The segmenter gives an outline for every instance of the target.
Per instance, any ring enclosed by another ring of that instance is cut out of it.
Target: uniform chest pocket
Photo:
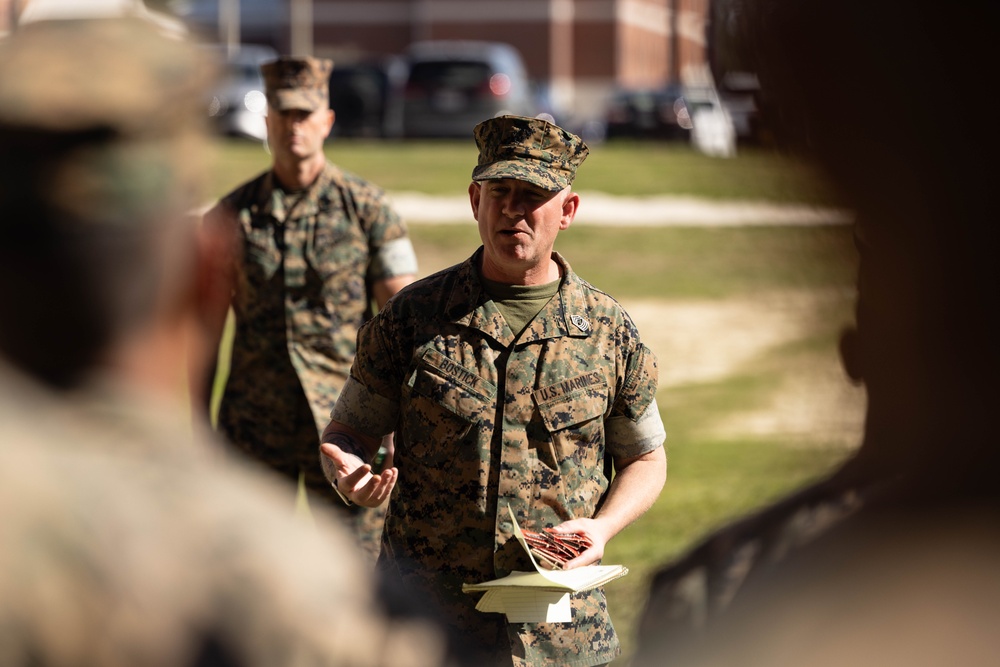
[[[605,382],[602,377],[582,387],[566,391],[567,382],[536,390],[534,396],[539,415],[551,445],[555,464],[561,469],[588,469],[603,463],[604,447],[604,417],[608,404],[608,396]]]
[[[305,241],[306,258],[325,282],[332,279],[347,280],[355,277],[363,283],[369,259],[368,240],[359,229],[353,229],[346,226],[346,220],[342,221],[325,217],[321,217],[308,224],[309,235]]]
[[[403,410],[402,427],[405,450],[400,452],[401,460],[412,456],[418,464],[431,465],[447,460],[479,458],[476,442],[470,441],[466,447],[460,444],[473,428],[488,427],[493,418],[496,387],[473,372],[448,359],[435,350],[428,350],[419,361],[408,382],[409,394],[406,409]]]
[[[274,237],[275,230],[269,226],[250,226],[245,226],[246,236],[245,250],[247,258],[246,266],[248,271],[258,274],[258,279],[269,280],[274,276],[281,264],[281,254]]]

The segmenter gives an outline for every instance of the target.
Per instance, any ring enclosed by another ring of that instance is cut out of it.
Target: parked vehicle
[[[736,129],[731,115],[728,109],[723,103],[715,86],[703,86],[701,87],[685,87],[682,92],[684,109],[682,121],[690,130],[690,139],[693,146],[702,153],[715,157],[733,157],[736,153]]]
[[[626,137],[631,138],[690,141],[699,151],[716,156],[729,156],[735,153],[736,129],[732,115],[714,86],[689,86],[671,84],[659,89],[645,90],[620,90],[614,94],[606,112],[605,137],[609,139]]]
[[[659,89],[621,89],[613,94],[605,115],[605,135],[606,139],[625,138],[686,139],[691,128],[683,96],[683,88],[679,85],[670,85]]]
[[[381,60],[363,60],[355,62],[336,62],[331,73],[329,85],[330,107],[336,113],[332,136],[359,137],[390,137],[399,135],[398,90],[401,85],[401,62],[397,57]]]
[[[266,140],[266,128],[265,119],[267,107],[263,81],[259,69],[262,63],[277,58],[277,52],[269,46],[244,44],[229,55],[223,45],[210,45],[212,50],[220,60],[222,71],[219,86],[214,90],[208,103],[208,114],[216,129],[223,134],[248,138],[262,141]]]
[[[719,93],[723,104],[728,110],[733,120],[738,140],[750,144],[758,144],[765,143],[767,133],[762,124],[758,102],[761,92],[757,76],[749,72],[728,72],[722,78],[719,85]]]
[[[413,43],[404,55],[408,72],[401,105],[401,129],[404,137],[470,137],[475,126],[483,120],[505,113],[532,116],[536,113],[531,86],[520,53],[513,47],[505,43],[455,40],[433,40]]]

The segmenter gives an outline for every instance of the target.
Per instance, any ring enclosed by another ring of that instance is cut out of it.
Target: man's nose
[[[511,193],[506,197],[504,199],[502,212],[509,217],[522,217],[524,214],[524,198],[518,193]]]

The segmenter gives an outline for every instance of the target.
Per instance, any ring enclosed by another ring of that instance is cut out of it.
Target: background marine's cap
[[[329,80],[333,65],[332,60],[312,57],[292,57],[284,56],[262,65],[261,70],[264,79],[267,100],[270,107],[277,110],[286,110],[299,109],[311,112],[321,108],[329,102]]]
[[[581,138],[543,119],[507,115],[492,118],[477,125],[473,133],[479,150],[478,165],[473,169],[472,180],[479,181],[509,178],[526,181],[549,191],[562,190],[573,182],[577,169],[589,153],[589,149]]]

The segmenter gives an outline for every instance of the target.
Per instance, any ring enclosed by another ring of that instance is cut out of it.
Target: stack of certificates
[[[532,554],[539,560],[540,564],[551,569],[561,569],[568,562],[593,545],[586,535],[579,533],[558,533],[549,528],[539,532],[521,529],[524,539]]]

